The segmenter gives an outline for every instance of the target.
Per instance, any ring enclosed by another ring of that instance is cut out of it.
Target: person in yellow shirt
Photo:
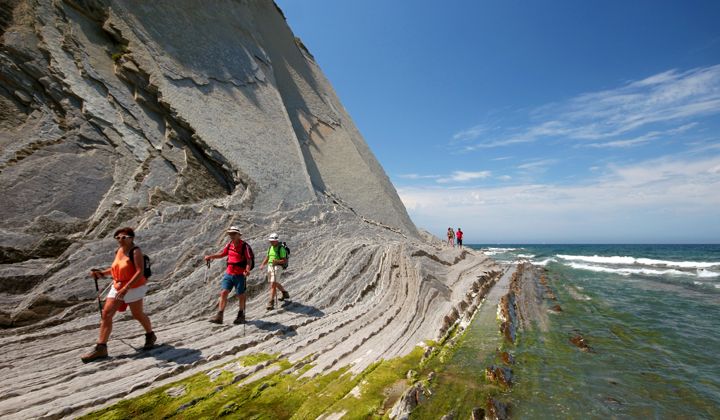
[[[269,237],[270,246],[266,256],[261,264],[260,269],[262,269],[267,265],[268,280],[270,284],[270,300],[266,308],[268,310],[273,309],[276,295],[278,290],[283,294],[279,300],[283,301],[290,298],[289,294],[279,282],[283,270],[283,266],[287,263],[288,256],[285,248],[279,245],[279,237],[277,233],[272,233]]]

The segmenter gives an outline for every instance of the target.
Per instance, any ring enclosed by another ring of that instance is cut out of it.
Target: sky
[[[292,30],[309,49],[393,183],[415,224],[442,238],[448,227],[462,227],[467,243],[720,243],[720,1],[668,1],[572,0],[534,1],[504,0],[396,1],[277,0]]]

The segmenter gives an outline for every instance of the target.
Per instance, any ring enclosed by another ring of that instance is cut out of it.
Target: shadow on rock
[[[306,315],[312,317],[321,317],[325,315],[323,311],[313,306],[307,305],[302,304],[297,302],[291,302],[281,307],[285,311]]]
[[[202,355],[200,350],[180,347],[175,347],[169,344],[161,344],[150,350],[140,350],[136,353],[117,356],[115,359],[137,359],[152,358],[169,362],[173,362],[181,365],[190,364],[202,359]]]
[[[282,337],[290,337],[298,335],[293,326],[287,326],[281,323],[271,321],[257,320],[248,320],[245,324],[254,326],[261,330],[272,332],[275,332],[275,335]]]

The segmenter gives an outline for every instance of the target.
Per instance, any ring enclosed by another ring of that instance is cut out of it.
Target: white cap
[[[279,239],[279,235],[276,233],[271,233],[268,238],[269,241],[278,241]]]
[[[225,232],[230,233],[236,233],[241,234],[239,227],[236,226],[232,226]]]

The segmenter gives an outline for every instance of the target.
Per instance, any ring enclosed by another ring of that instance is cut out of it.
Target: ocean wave
[[[662,276],[666,275],[685,276],[695,276],[695,273],[672,269],[662,270],[646,268],[612,268],[600,266],[577,263],[568,263],[567,265],[571,268],[597,272],[611,273],[625,276],[634,275],[643,275]]]
[[[523,249],[524,248],[506,248],[488,247],[480,250],[485,254],[490,256],[500,254],[506,253]]]
[[[703,269],[698,269],[697,272],[697,276],[701,278],[711,278],[720,277],[720,272],[716,272]]]
[[[531,263],[532,265],[541,266],[545,266],[549,263],[552,262],[556,262],[558,261],[554,258],[549,258],[539,261],[532,261]]]
[[[637,258],[629,256],[600,256],[596,255],[592,256],[568,255],[557,254],[556,257],[570,261],[578,261],[611,265],[642,265],[656,267],[673,267],[691,269],[704,269],[714,267],[720,267],[720,262],[707,262],[685,261],[670,261],[645,258]]]
[[[517,256],[518,258],[531,259],[535,257],[535,255],[529,254],[518,254]]]

